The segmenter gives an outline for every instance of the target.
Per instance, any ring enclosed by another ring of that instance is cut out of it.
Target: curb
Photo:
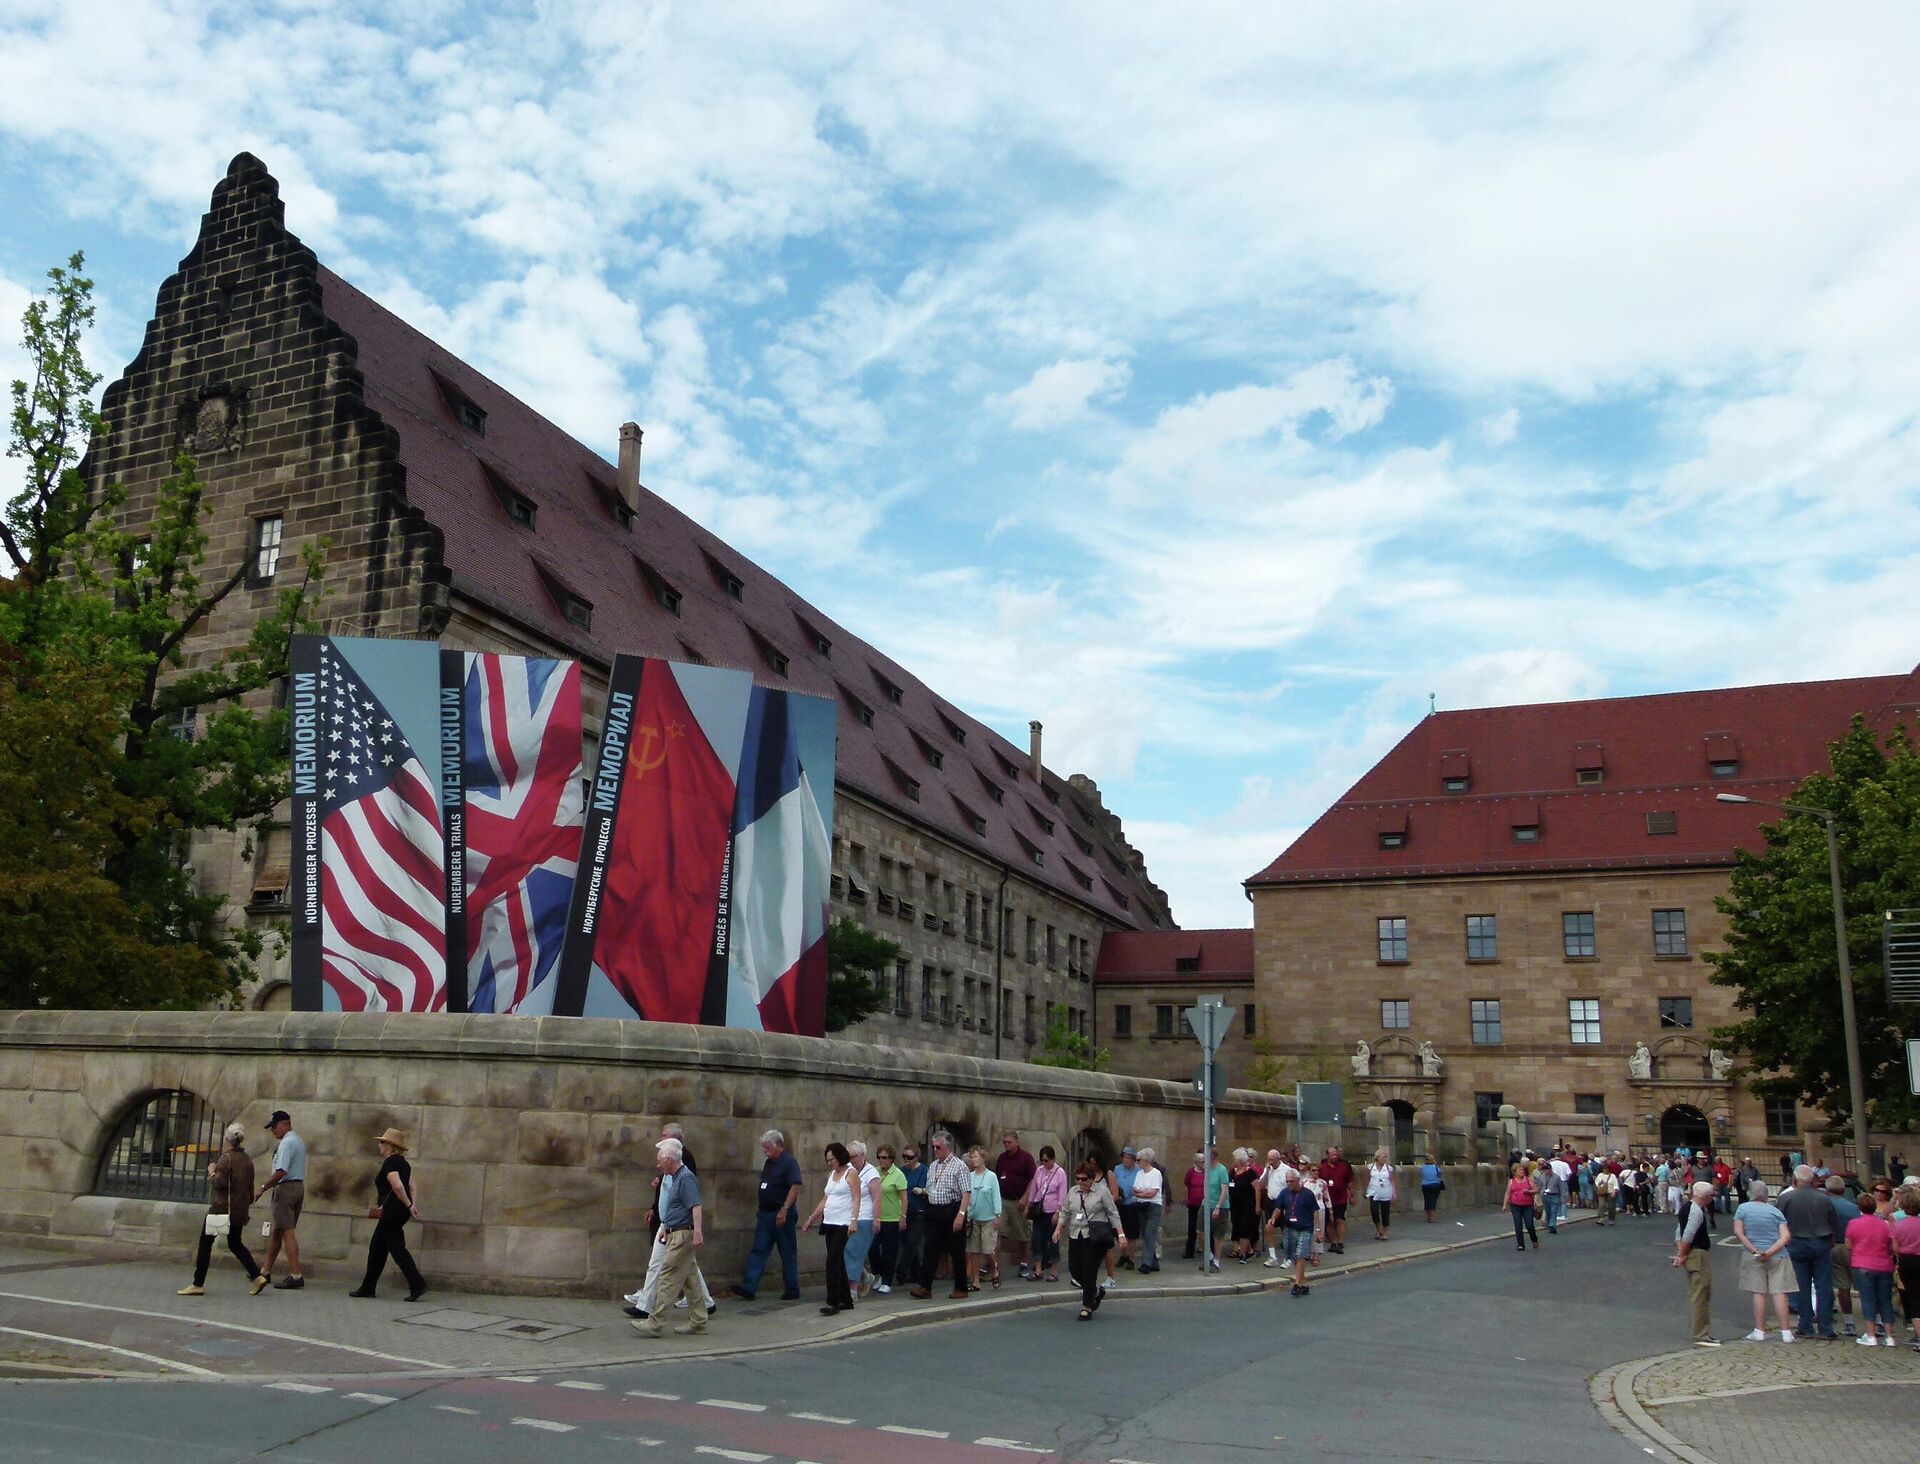
[[[1661,1426],[1638,1401],[1634,1389],[1639,1377],[1653,1366],[1692,1356],[1692,1349],[1647,1357],[1615,1366],[1595,1375],[1591,1387],[1595,1405],[1610,1424],[1634,1442],[1650,1441],[1670,1456],[1687,1464],[1720,1464],[1716,1460],[1685,1443]]]

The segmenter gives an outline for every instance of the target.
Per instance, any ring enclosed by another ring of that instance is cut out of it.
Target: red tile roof
[[[1920,669],[1901,675],[1443,712],[1426,717],[1268,867],[1247,881],[1248,886],[1469,874],[1730,865],[1736,848],[1760,849],[1760,827],[1780,816],[1773,809],[1716,802],[1723,791],[1776,800],[1787,798],[1806,776],[1827,767],[1827,748],[1860,712],[1882,730],[1920,714]],[[1650,833],[1649,815],[1671,815],[1672,833]],[[1711,776],[1712,761],[1734,762],[1732,776]],[[1514,829],[1537,827],[1537,842],[1518,842]],[[1466,791],[1447,793],[1442,779],[1466,778]]]
[[[1207,929],[1174,931],[1123,931],[1107,935],[1100,944],[1094,980],[1105,984],[1184,983],[1201,985],[1233,980],[1251,980],[1253,973],[1253,931],[1249,929]],[[1194,969],[1182,970],[1182,962],[1193,961]]]
[[[748,669],[764,684],[837,699],[839,706],[838,782],[986,858],[1002,862],[1120,926],[1142,926],[1169,918],[1135,851],[1107,834],[1112,825],[1051,771],[1038,787],[1028,771],[1028,754],[933,692],[909,671],[868,646],[749,559],[643,488],[630,530],[616,519],[617,472],[605,459],[323,266],[319,272],[326,315],[355,339],[367,402],[396,430],[409,499],[441,532],[454,590],[534,630],[543,638],[605,665],[616,651]],[[570,625],[562,613],[568,594],[591,605],[591,632]],[[456,414],[462,397],[486,414],[482,431],[464,427]],[[515,496],[534,507],[530,528],[509,516]],[[661,603],[668,592],[678,595],[677,615]],[[730,575],[742,586],[736,601],[725,586]]]

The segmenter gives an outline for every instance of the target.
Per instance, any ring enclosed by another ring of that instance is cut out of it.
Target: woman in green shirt
[[[907,1182],[905,1174],[895,1163],[891,1147],[883,1147],[877,1151],[875,1162],[880,1175],[880,1198],[878,1222],[874,1241],[873,1267],[877,1280],[874,1290],[878,1294],[889,1294],[898,1268],[902,1248]]]

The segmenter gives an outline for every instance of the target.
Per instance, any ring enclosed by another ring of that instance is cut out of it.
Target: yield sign
[[[1209,1002],[1184,1009],[1184,1019],[1190,1030],[1206,1049],[1210,1055],[1220,1047],[1237,1013],[1237,1008],[1223,1006],[1216,1002]],[[1209,1028],[1209,1013],[1212,1017]]]

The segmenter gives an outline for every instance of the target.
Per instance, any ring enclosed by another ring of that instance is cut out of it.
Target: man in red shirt
[[[1000,1232],[1002,1243],[1017,1263],[1020,1277],[1027,1280],[1031,1274],[1028,1262],[1029,1224],[1022,1202],[1035,1176],[1037,1165],[1033,1156],[1022,1147],[1018,1134],[1010,1131],[1003,1135],[1003,1152],[994,1161],[993,1170],[998,1178],[1002,1201]]]
[[[1732,1208],[1730,1197],[1733,1179],[1733,1170],[1726,1162],[1723,1155],[1715,1155],[1712,1167],[1712,1178],[1716,1188],[1716,1207],[1730,1213]]]
[[[1346,1232],[1345,1216],[1355,1172],[1339,1146],[1329,1146],[1318,1168],[1319,1177],[1328,1185],[1328,1208],[1324,1223],[1324,1244],[1333,1253],[1344,1253]]]

